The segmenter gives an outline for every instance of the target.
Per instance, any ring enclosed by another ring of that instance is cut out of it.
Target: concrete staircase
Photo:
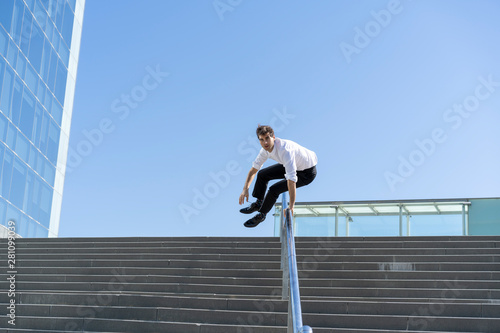
[[[0,240],[1,261],[0,266],[0,332],[75,332],[264,333],[286,332],[287,303],[281,300],[280,246],[278,238],[62,238],[58,239],[18,239],[16,243],[16,326],[8,324],[7,310],[9,290],[6,240]],[[382,237],[351,238],[297,238],[296,244],[299,268],[304,324],[312,327],[315,332],[377,332],[500,332],[500,237]]]

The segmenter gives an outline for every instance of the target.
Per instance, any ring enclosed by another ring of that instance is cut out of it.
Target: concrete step
[[[258,255],[254,254],[175,254],[169,253],[145,254],[141,253],[129,254],[97,253],[91,254],[81,253],[75,254],[62,253],[28,254],[20,253],[15,256],[19,262],[23,262],[29,265],[30,262],[43,260],[54,261],[68,261],[68,260],[81,262],[95,260],[107,260],[122,261],[139,260],[143,261],[148,260],[162,261],[175,260],[206,261],[229,261],[233,262],[237,261],[248,262],[252,261],[265,262],[279,262],[281,257],[278,255],[262,254]],[[500,263],[500,254],[487,254],[463,255],[459,254],[451,255],[399,255],[394,253],[390,255],[316,255],[313,257],[306,255],[297,255],[298,262],[306,262],[312,258],[317,262],[358,262],[397,263],[444,262],[451,263],[458,262],[462,263],[471,262],[479,263],[481,262]]]
[[[98,247],[86,248],[83,253],[81,248],[47,247],[26,247],[18,251],[20,255],[42,255],[46,254],[81,255],[103,255],[107,254],[111,255],[115,254],[120,256],[133,255],[148,255],[159,256],[167,254],[211,254],[222,255],[226,254],[235,255],[269,255],[280,256],[280,248],[273,246],[273,248],[235,247],[193,247],[134,247],[133,243],[127,247]],[[492,248],[399,248],[339,248],[331,247],[329,248],[319,247],[317,248],[297,248],[297,255],[306,257],[315,256],[335,255],[346,256],[369,255],[384,255],[388,256],[397,255],[433,255],[437,256],[442,255],[462,255],[489,254],[498,255],[498,248]]]
[[[447,280],[429,279],[425,280],[419,279],[363,279],[359,278],[347,279],[325,279],[304,278],[300,281],[301,287],[355,287],[364,288],[368,287],[385,288],[393,287],[400,288],[437,288],[442,289],[457,285],[464,289],[470,289],[473,287],[477,289],[500,289],[500,280]],[[121,278],[130,283],[174,283],[197,284],[226,285],[239,285],[280,287],[283,284],[281,278],[246,278],[217,276],[211,277],[181,275],[126,275]],[[113,279],[113,276],[107,275],[46,274],[42,275],[34,274],[22,274],[22,282],[48,282],[61,283],[65,282],[76,283],[102,282],[107,283]],[[8,276],[7,274],[0,274],[0,281],[5,281]]]
[[[473,299],[500,299],[500,289],[466,289],[457,281],[446,289],[436,288],[413,288],[409,287],[403,288],[392,287],[388,288],[372,287],[315,287],[307,287],[301,286],[301,295],[305,296],[328,297],[391,297],[430,298],[447,297]],[[175,283],[128,283],[118,285],[121,291],[159,293],[238,295],[271,295],[281,288],[277,286],[226,285]],[[110,282],[90,282],[86,283],[62,282],[28,282],[16,281],[17,290],[56,291],[71,291],[88,292],[107,291],[110,287]],[[8,291],[8,281],[0,282],[0,288]]]
[[[172,260],[165,261],[143,260],[92,260],[75,262],[71,260],[39,260],[37,261],[16,261],[16,268],[26,273],[43,272],[64,272],[77,274],[84,272],[99,271],[99,268],[110,271],[122,267],[128,274],[141,268],[153,274],[164,272],[168,269],[184,269],[203,270],[208,269],[218,271],[243,271],[243,273],[250,271],[279,271],[281,262],[264,262],[210,261]],[[460,274],[467,272],[484,272],[486,276],[491,272],[500,272],[500,263],[487,262],[483,263],[472,262],[460,263],[444,262],[440,263],[432,262],[409,263],[401,262],[368,263],[364,262],[314,262],[312,263],[298,263],[299,274],[309,276],[320,277],[319,271],[327,272],[346,271],[411,272],[456,272]],[[0,265],[0,270],[7,271],[7,265]]]
[[[22,274],[37,274],[42,275],[47,274],[66,275],[71,274],[119,276],[128,275],[140,275],[144,276],[153,275],[198,276],[220,277],[253,278],[282,278],[282,272],[278,269],[270,269],[263,271],[248,269],[217,269],[203,268],[141,267],[22,267]],[[425,271],[405,270],[406,266],[401,266],[395,265],[391,266],[383,265],[373,270],[320,270],[315,262],[298,264],[300,278],[305,279],[309,278],[320,279],[410,279],[432,280],[434,279],[441,280],[500,280],[500,271]]]
[[[197,248],[202,244],[204,248],[256,248],[279,249],[280,245],[278,238],[260,239],[251,240],[247,239],[214,240],[210,239],[199,240],[195,239],[180,239],[144,241],[143,240],[131,238],[132,239],[111,241],[101,240],[87,241],[79,239],[71,240],[56,241],[49,239],[46,242],[39,239],[24,239],[16,245],[17,249],[32,248],[67,248],[69,243],[72,248],[126,248],[130,247],[143,248],[159,247],[164,248]],[[418,249],[432,248],[436,249],[451,248],[458,248],[462,249],[473,248],[500,248],[500,241],[496,237],[482,238],[476,238],[474,237],[458,239],[451,238],[442,240],[429,238],[401,238],[395,237],[387,239],[367,238],[362,240],[354,238],[328,238],[324,239],[318,238],[298,238],[296,244],[297,250],[304,249],[361,249],[366,248],[381,249],[385,248]]]
[[[47,304],[18,304],[16,308],[18,312],[26,316],[41,316],[74,317],[82,315],[100,318],[109,318],[143,320],[157,320],[158,313],[164,309],[207,310],[221,312],[245,312],[266,314],[271,313],[287,313],[288,303],[282,300],[258,299],[251,300],[243,298],[238,299],[216,298],[161,297],[127,296],[128,300],[116,299],[111,305],[113,298],[117,296],[101,296],[101,300],[108,300],[99,306],[98,294],[89,295],[80,295],[80,303],[74,304],[52,302]],[[302,301],[302,311],[307,314],[342,315],[368,315],[379,316],[383,315],[416,316],[462,317],[493,318],[498,319],[500,304],[470,303],[461,303],[458,299],[451,302],[394,302],[318,300]],[[58,299],[76,302],[74,298],[64,297]]]
[[[245,328],[252,327],[251,332],[285,332],[284,322],[280,328],[281,321],[286,319],[286,314],[272,313],[229,312],[225,313],[208,310],[202,311],[198,310],[194,311],[182,309],[165,309],[159,313],[159,318],[176,320],[172,322],[166,320],[158,321],[150,321],[123,319],[64,317],[54,317],[48,318],[40,317],[20,316],[16,318],[16,324],[25,328],[48,330],[55,332],[63,330],[94,332],[197,332],[228,332],[244,332]],[[304,322],[313,324],[315,332],[321,332],[325,329],[336,332],[332,327],[343,329],[397,330],[418,331],[478,332],[493,333],[500,332],[500,318],[480,318],[432,317],[351,315],[328,315],[306,314],[303,316]],[[0,322],[3,327],[7,327],[7,318],[1,318]],[[198,323],[183,322],[182,319],[191,320],[197,317]],[[271,327],[262,323],[272,323],[276,321]],[[228,323],[217,323],[219,321]]]

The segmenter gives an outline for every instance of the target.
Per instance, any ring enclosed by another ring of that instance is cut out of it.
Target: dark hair
[[[265,125],[261,125],[259,124],[256,131],[257,137],[261,136],[259,135],[264,135],[269,134],[272,138],[274,135],[274,130],[269,126]]]

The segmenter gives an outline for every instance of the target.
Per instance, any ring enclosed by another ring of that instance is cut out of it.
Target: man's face
[[[271,153],[274,147],[274,143],[275,139],[274,135],[272,136],[268,133],[269,134],[260,135],[258,136],[260,144],[261,144],[262,148]]]

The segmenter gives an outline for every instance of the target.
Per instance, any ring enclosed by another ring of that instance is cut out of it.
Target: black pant
[[[256,183],[253,191],[252,196],[263,201],[262,207],[260,208],[259,212],[266,214],[270,211],[276,202],[280,194],[288,190],[287,181],[285,178],[285,167],[280,164],[276,164],[262,169],[257,173]],[[297,171],[297,177],[296,188],[298,188],[310,184],[316,177],[316,166],[302,171]],[[268,181],[277,179],[284,179],[270,186],[268,193],[265,193],[267,188]]]

